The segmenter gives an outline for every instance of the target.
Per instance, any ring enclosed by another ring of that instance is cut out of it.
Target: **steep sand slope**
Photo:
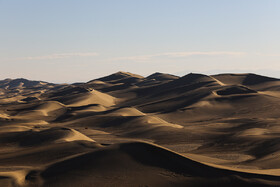
[[[211,167],[189,159],[170,151],[154,145],[138,142],[140,143],[125,143],[104,148],[56,163],[49,166],[41,172],[43,184],[47,186],[121,186],[195,186],[252,186],[279,185],[280,176],[276,176],[260,174],[255,174],[233,171]]]
[[[47,116],[52,115],[52,113],[57,112],[57,111],[65,109],[65,107],[63,104],[56,101],[47,101],[42,103],[41,103],[36,106],[36,105],[31,107],[31,108],[26,109],[22,109],[17,113],[17,117],[21,116],[23,119],[23,117],[30,118],[33,116],[33,120],[34,119],[40,116]],[[39,118],[41,119],[43,117]]]
[[[155,73],[146,77],[148,79],[154,79],[158,81],[173,80],[178,79],[179,77],[174,75],[161,73],[157,72],[158,73]]]
[[[259,90],[280,90],[279,86],[280,80],[275,78],[262,76],[260,75],[253,74],[247,73],[249,74],[224,74],[214,75],[212,76],[225,84],[229,84],[236,85],[238,84],[248,86],[254,89]]]
[[[115,104],[116,100],[115,98],[107,94],[102,93],[96,90],[89,89],[84,87],[76,86],[70,86],[68,87],[61,89],[63,90],[54,91],[45,94],[45,98],[58,101],[66,105],[71,106],[82,106],[92,104],[98,104],[106,106],[110,106]]]

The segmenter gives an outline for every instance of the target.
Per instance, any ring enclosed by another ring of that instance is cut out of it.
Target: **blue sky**
[[[213,73],[228,72],[254,72],[272,76],[280,77],[280,10],[280,1],[276,0],[158,0],[52,0],[45,1],[41,0],[0,0],[0,79],[21,77],[44,80],[54,82],[65,82],[86,81],[121,70],[146,75],[156,71],[182,75],[191,72]]]

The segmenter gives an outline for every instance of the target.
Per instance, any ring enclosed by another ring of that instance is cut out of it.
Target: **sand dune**
[[[251,74],[222,74],[218,75],[214,75],[213,77],[226,84],[238,85],[237,84],[248,86],[254,89],[261,90],[267,90],[274,89],[279,90],[279,86],[280,80],[275,78],[262,76],[261,75]]]
[[[63,128],[53,127],[55,128],[51,128],[42,130],[36,130],[36,131],[32,129],[25,131],[19,131],[19,130],[12,132],[7,132],[1,133],[0,143],[4,144],[5,143],[15,143],[15,145],[22,146],[34,146],[46,144],[54,142],[72,141],[79,140],[83,140],[95,142],[91,139],[73,129]]]
[[[248,88],[244,86],[228,86],[230,87],[226,87],[221,89],[215,92],[217,93],[217,94],[222,96],[224,95],[228,95],[243,94],[257,93],[256,91]]]
[[[121,108],[110,113],[110,115],[123,116],[144,116],[145,114],[135,108],[131,108],[131,107],[129,108]]]
[[[84,83],[66,84],[54,84],[41,81],[31,81],[24,79],[7,79],[0,81],[0,186],[280,186],[280,123],[279,119],[280,107],[280,80],[255,74],[231,74],[207,75],[191,73],[181,77],[158,72],[146,77],[126,72],[117,73]]]
[[[66,104],[71,107],[72,106],[81,106],[91,104],[99,104],[105,106],[111,106],[115,104],[115,98],[109,95],[108,95],[95,90],[88,93],[80,95],[75,98],[76,97],[70,98],[68,99],[70,100],[65,101],[65,105]]]
[[[21,110],[17,115],[26,116],[39,115],[48,116],[52,113],[65,108],[65,106],[63,104],[56,101],[48,101],[43,103],[36,105],[38,106],[33,106],[30,110],[26,109],[25,110]]]
[[[157,72],[158,73],[155,73],[151,75],[147,76],[147,79],[154,79],[159,81],[172,80],[178,79],[179,77],[174,75],[161,73]]]
[[[127,143],[116,145],[106,148],[101,149],[59,162],[51,165],[41,172],[40,176],[46,185],[54,186],[73,185],[71,186],[80,185],[97,186],[101,185],[128,186],[182,186],[187,185],[206,186],[216,186],[220,185],[228,186],[245,185],[249,186],[258,185],[279,185],[279,176],[274,176],[233,171],[208,166],[192,160],[154,145],[138,142],[140,143]],[[260,178],[256,182],[255,178]]]
[[[115,104],[115,98],[111,96],[104,93],[102,93],[96,90],[88,89],[83,87],[77,86],[70,86],[72,87],[68,87],[61,89],[63,90],[55,91],[51,92],[50,94],[46,93],[46,98],[55,100],[69,106],[80,106],[92,104],[100,104],[106,106],[110,106]]]
[[[98,80],[108,82],[112,82],[117,83],[121,82],[121,80],[129,81],[133,79],[133,78],[136,79],[140,79],[145,78],[139,75],[135,74],[134,74],[127,72],[120,71],[111,75],[107,76],[97,79]]]

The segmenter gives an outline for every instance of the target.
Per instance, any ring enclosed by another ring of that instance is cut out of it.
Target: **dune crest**
[[[181,77],[164,73],[157,72],[146,77],[127,72],[119,72],[83,83],[65,84],[55,84],[42,81],[32,81],[25,79],[7,79],[0,81],[0,186],[146,186],[280,186],[280,136],[279,116],[280,110],[280,80],[255,74],[230,74],[208,75],[196,73],[191,73]]]

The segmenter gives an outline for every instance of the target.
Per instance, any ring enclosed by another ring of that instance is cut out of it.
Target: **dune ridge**
[[[65,84],[55,84],[42,81],[32,81],[25,79],[7,79],[0,81],[0,186],[163,186],[280,186],[280,124],[279,120],[280,106],[280,80],[255,74],[230,74],[208,75],[196,73],[191,73],[181,77],[164,73],[157,72],[146,77],[127,72],[119,72],[83,83]]]

